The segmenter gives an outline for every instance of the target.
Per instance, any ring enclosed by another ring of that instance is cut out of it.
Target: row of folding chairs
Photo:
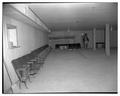
[[[21,90],[21,84],[24,83],[26,87],[27,88],[28,88],[27,83],[28,79],[30,83],[31,81],[31,77],[36,77],[33,75],[36,75],[39,71],[41,67],[42,69],[44,62],[45,64],[45,59],[46,59],[51,50],[51,48],[49,47],[46,49],[41,53],[36,56],[32,59],[28,61],[26,65],[25,65],[21,68],[17,69],[17,73],[20,81],[19,83],[19,87]]]

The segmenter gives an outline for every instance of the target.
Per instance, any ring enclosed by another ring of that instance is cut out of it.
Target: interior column
[[[93,31],[93,50],[96,50],[96,28],[94,28]]]
[[[110,56],[110,31],[109,24],[106,24],[105,37],[105,50],[106,56]]]

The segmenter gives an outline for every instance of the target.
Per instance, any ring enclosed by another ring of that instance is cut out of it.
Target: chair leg
[[[30,76],[28,76],[29,82],[31,83],[33,81],[30,80]]]
[[[19,87],[21,90],[21,83],[23,82],[19,81]]]
[[[27,81],[23,81],[25,85],[26,88],[28,89],[26,82]]]

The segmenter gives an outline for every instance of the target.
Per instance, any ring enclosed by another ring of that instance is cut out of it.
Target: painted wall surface
[[[113,47],[113,48],[119,46],[117,44],[118,36],[117,38],[118,35],[116,30],[114,30],[110,32],[110,46]]]
[[[18,78],[13,67],[11,63],[12,60],[22,56],[26,54],[31,52],[31,51],[40,47],[47,44],[48,43],[47,34],[46,32],[41,32],[41,30],[40,30],[28,25],[16,20],[6,16],[4,16],[3,21],[3,52],[4,60],[7,65],[9,73],[13,83],[15,83],[18,79]],[[6,24],[10,24],[15,26],[17,27],[18,45],[21,47],[17,48],[12,49],[8,48],[7,32],[7,31]]]
[[[49,36],[49,37],[53,37],[66,36],[73,36],[76,38],[72,40],[73,39],[67,40],[66,39],[60,40],[54,40],[50,41],[52,47],[54,48],[55,44],[61,43],[59,44],[70,43],[80,43],[83,48],[82,37],[82,33],[86,33],[85,32],[88,34],[89,42],[89,48],[92,48],[92,31],[91,30],[87,30],[85,31],[72,31],[68,32],[64,31],[52,32]]]
[[[50,44],[54,49],[55,45],[55,44],[59,44],[70,43],[74,42],[75,43],[80,43],[83,48],[82,36],[83,35],[81,34],[86,32],[88,34],[89,42],[89,48],[92,48],[93,46],[93,30],[88,30],[84,31],[80,30],[81,31],[72,31],[68,32],[66,31],[62,31],[52,32],[49,36],[49,37],[53,37],[66,36],[75,36],[75,39],[73,41],[71,40],[68,41],[64,39],[62,40],[54,40],[50,41]],[[96,29],[96,42],[104,42],[104,41],[105,35],[104,37],[105,34],[103,33],[105,33],[104,29]],[[110,31],[110,39],[111,37],[110,42],[110,46],[113,47],[117,47],[117,31]]]
[[[96,42],[104,42],[104,34],[105,36],[104,32],[105,34],[104,30],[96,30]]]
[[[113,47],[117,47],[117,31],[116,30],[112,30],[111,32],[110,30],[110,47],[113,48]],[[105,38],[105,31],[103,30],[97,30],[96,33],[96,42],[104,42]]]

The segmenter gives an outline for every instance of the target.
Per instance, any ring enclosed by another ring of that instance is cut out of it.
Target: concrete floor
[[[31,93],[50,92],[117,92],[117,53],[116,51],[112,49],[111,52],[111,56],[107,57],[106,55],[105,57],[104,51],[103,49],[99,49],[95,51],[94,51],[91,49],[86,49],[88,50],[82,49],[78,49],[80,50],[53,50],[48,56],[43,67],[39,72],[34,78],[31,78],[32,82],[33,83],[29,83],[28,81],[28,85],[29,89],[26,89],[24,85],[22,86],[21,93]]]

